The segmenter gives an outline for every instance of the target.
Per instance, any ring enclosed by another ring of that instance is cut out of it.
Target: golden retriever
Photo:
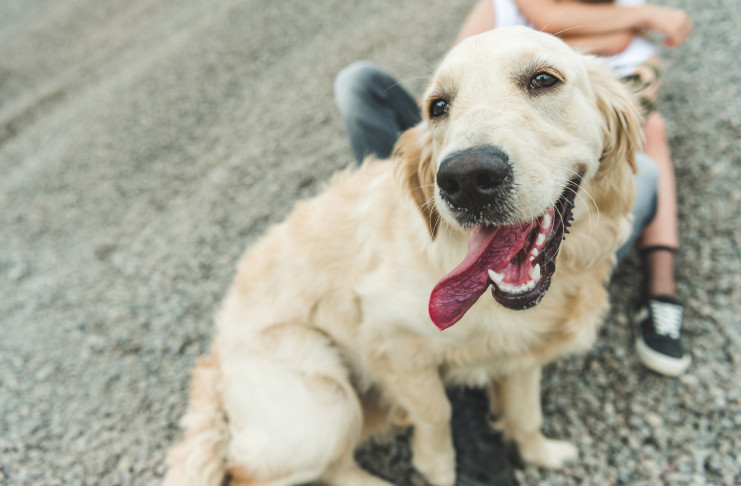
[[[366,161],[361,168],[340,173],[319,196],[297,205],[292,214],[249,250],[239,264],[235,281],[216,317],[216,332],[210,354],[198,361],[194,374],[183,442],[169,452],[167,486],[218,485],[228,473],[234,485],[291,485],[316,480],[332,485],[389,485],[355,465],[353,451],[366,434],[392,422],[413,425],[413,464],[434,486],[455,483],[455,455],[449,427],[451,408],[445,392],[446,383],[471,384],[486,387],[501,430],[516,443],[524,460],[554,468],[578,455],[572,444],[543,437],[539,390],[541,367],[562,355],[588,349],[608,306],[607,284],[618,247],[627,235],[633,194],[633,155],[640,141],[640,118],[633,96],[597,59],[575,53],[557,38],[522,27],[497,29],[463,41],[444,58],[423,98],[423,122],[403,134],[390,161]]]

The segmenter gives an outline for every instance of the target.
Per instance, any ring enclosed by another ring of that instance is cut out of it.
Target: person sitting
[[[578,51],[604,57],[619,76],[634,87],[646,112],[644,128],[645,142],[642,152],[635,155],[639,169],[636,179],[636,200],[633,211],[634,229],[630,239],[617,254],[621,261],[636,243],[642,255],[645,289],[643,302],[636,316],[636,349],[638,357],[648,368],[668,376],[680,376],[690,365],[691,357],[683,348],[681,337],[683,309],[677,293],[674,269],[675,256],[679,246],[675,181],[664,120],[654,106],[662,72],[661,61],[654,46],[641,33],[651,31],[664,36],[664,44],[672,47],[681,45],[693,29],[689,17],[681,10],[646,4],[641,0],[583,0],[575,3],[556,0],[480,0],[466,18],[453,45],[467,37],[494,28],[513,25],[526,25],[558,36]],[[336,104],[349,138],[356,160],[360,163],[368,154],[387,159],[400,133],[421,121],[418,103],[397,81],[379,66],[369,61],[359,61],[342,70],[336,77],[334,87]]]

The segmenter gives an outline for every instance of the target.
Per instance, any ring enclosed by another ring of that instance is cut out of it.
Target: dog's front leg
[[[452,486],[455,482],[455,455],[450,428],[452,409],[437,368],[432,367],[428,369],[415,370],[391,371],[386,377],[386,385],[391,395],[398,404],[405,409],[414,428],[412,443],[413,464],[426,478],[434,486]]]
[[[508,376],[493,386],[490,392],[492,411],[500,417],[499,425],[508,437],[514,440],[518,447],[520,454],[525,461],[544,467],[556,468],[563,466],[565,462],[576,459],[578,455],[577,449],[569,442],[553,440],[545,438],[541,431],[543,417],[540,401],[540,390],[541,368],[537,366]]]

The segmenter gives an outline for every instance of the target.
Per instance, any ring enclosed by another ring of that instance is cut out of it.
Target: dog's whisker
[[[599,24],[580,24],[582,25],[573,26],[563,29],[553,34],[553,35],[558,36],[567,31],[585,27],[599,27]],[[561,12],[563,14],[567,13],[570,9],[579,3],[579,0],[573,0],[568,6],[564,8]],[[550,21],[546,23],[543,27],[539,29],[542,32],[546,32],[546,30],[556,19],[554,16]]]
[[[427,184],[414,187],[409,190],[410,193],[414,192],[418,190],[435,186],[434,182],[433,184]]]
[[[570,27],[562,30],[554,34],[554,35],[558,36],[562,34],[571,30],[573,30],[586,27],[599,27],[599,24],[581,24],[581,25]]]
[[[419,208],[421,210],[435,205],[434,196],[435,195],[433,195],[420,205]]]
[[[562,268],[561,269],[559,273],[559,277],[566,278],[567,278],[572,282],[578,282],[578,277],[572,274],[566,270]]]
[[[598,216],[597,221],[599,221],[599,208],[595,200],[590,193],[585,187],[581,186],[576,194],[578,195],[585,194],[589,197],[597,212]],[[574,175],[579,176],[578,172],[570,168],[566,167],[561,167],[565,170],[571,171]],[[570,189],[569,190],[574,190],[570,186],[566,186]]]
[[[423,79],[429,79],[430,75],[424,75],[426,76],[421,76],[409,77],[399,81],[387,87],[384,91],[384,94],[393,88],[394,88],[401,85],[405,82],[406,82]]]
[[[596,203],[592,197],[585,191],[586,194],[589,198],[593,204],[595,208],[596,214],[595,220],[593,221],[589,203],[581,192],[576,192],[576,197],[583,202],[587,210],[588,217],[589,221],[589,229],[590,233],[594,231],[598,226],[600,218],[600,214],[599,209]]]
[[[589,221],[590,232],[592,232],[598,227],[600,219],[600,211],[598,206],[595,200],[589,192],[585,189],[577,191],[573,189],[569,188],[575,195],[575,197],[582,201],[586,209]],[[593,205],[596,215],[593,221],[592,215],[591,206]]]
[[[568,179],[564,179],[563,182],[566,186],[566,190],[572,192],[575,196],[577,198],[583,202],[586,209],[589,220],[590,233],[598,227],[600,219],[600,214],[599,207],[596,201],[589,191],[585,187],[581,186],[576,190],[570,186]],[[563,169],[571,172],[578,176],[578,172],[568,167],[560,167]],[[594,207],[596,214],[594,221],[592,218],[591,206]]]

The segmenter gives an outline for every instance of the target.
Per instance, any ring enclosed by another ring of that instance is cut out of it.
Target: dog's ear
[[[641,146],[643,139],[642,125],[644,120],[641,114],[638,98],[627,85],[619,80],[611,69],[604,65],[602,61],[589,57],[588,69],[592,86],[596,96],[597,107],[603,118],[603,124],[604,144],[601,159],[600,173],[610,171],[613,164],[629,163],[632,170],[636,172],[635,153]]]
[[[423,122],[403,133],[395,145],[392,156],[394,160],[397,180],[401,183],[402,190],[409,193],[426,221],[431,238],[435,240],[440,223],[440,216],[434,203],[435,167],[432,157],[432,146],[430,137]]]
[[[636,171],[635,152],[640,149],[643,139],[642,125],[643,121],[637,96],[601,61],[593,57],[587,57],[587,66],[591,83],[596,99],[596,105],[602,117],[603,149],[600,160],[600,166],[594,181],[596,191],[594,195],[600,206],[600,210],[620,212],[628,211],[632,205],[634,196],[634,186],[633,175]]]

